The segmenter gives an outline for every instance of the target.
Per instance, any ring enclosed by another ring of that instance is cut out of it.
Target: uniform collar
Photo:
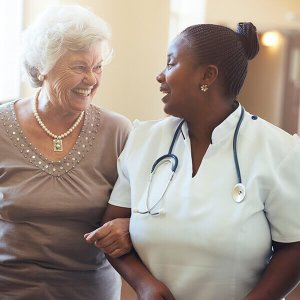
[[[230,134],[234,135],[233,134],[241,114],[242,107],[239,103],[239,106],[220,124],[213,130],[211,140],[213,145],[214,144],[220,141],[225,138]],[[182,129],[183,135],[184,137],[189,136],[188,132],[188,128],[186,122],[183,123]]]
[[[212,139],[212,144],[214,144],[220,141],[225,138],[234,131],[239,120],[241,113],[242,108],[240,104],[239,104],[238,108],[234,111],[220,124],[214,129],[212,134],[211,141]]]

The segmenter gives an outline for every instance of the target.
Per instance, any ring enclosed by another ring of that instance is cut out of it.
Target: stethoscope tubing
[[[146,194],[146,211],[140,211],[137,209],[133,211],[140,214],[149,214],[153,216],[161,214],[158,212],[152,212],[158,205],[160,203],[166,192],[178,166],[178,157],[172,153],[180,131],[182,132],[182,127],[185,121],[184,118],[177,127],[167,154],[163,155],[156,160],[155,161],[152,166],[150,174],[150,178]],[[152,179],[158,166],[162,161],[168,159],[172,162],[173,161],[171,169],[172,173],[167,185],[163,193],[157,202],[153,206],[149,208],[149,193]],[[241,105],[241,113],[233,135],[233,155],[236,172],[238,182],[235,186],[233,192],[233,197],[234,201],[238,203],[243,201],[246,191],[245,187],[242,183],[242,181],[240,169],[237,152],[237,143],[239,131],[244,117],[244,109]]]
[[[242,183],[242,181],[240,169],[237,152],[237,139],[240,127],[244,117],[244,109],[245,108],[241,107],[241,114],[237,124],[235,130],[233,138],[233,152],[234,160],[236,171],[238,182],[238,183]]]
[[[169,148],[168,155],[171,155],[173,150],[173,148],[178,137],[179,136],[179,132],[182,131],[182,127],[185,121],[184,119],[183,119],[178,126],[174,134],[171,144]]]

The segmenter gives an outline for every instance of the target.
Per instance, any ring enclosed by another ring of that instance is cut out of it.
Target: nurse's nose
[[[156,76],[156,80],[160,83],[164,82],[165,80],[165,76],[164,71],[162,72]]]

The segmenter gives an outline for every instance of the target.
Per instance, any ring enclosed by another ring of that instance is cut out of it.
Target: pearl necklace
[[[38,99],[39,91],[36,95],[35,99],[34,99],[32,108],[33,114],[36,119],[38,123],[41,127],[49,136],[53,138],[53,149],[55,152],[59,152],[63,151],[63,139],[72,133],[77,126],[78,126],[84,115],[84,111],[82,111],[77,119],[71,128],[66,131],[65,133],[58,135],[53,134],[45,125],[38,114],[37,109]]]

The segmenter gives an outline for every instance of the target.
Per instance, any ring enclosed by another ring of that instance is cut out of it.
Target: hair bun
[[[257,35],[256,28],[251,22],[244,22],[246,23],[240,22],[242,23],[238,23],[236,32],[239,35],[243,45],[246,55],[248,59],[249,60],[253,59],[257,54],[259,51],[259,44]]]

